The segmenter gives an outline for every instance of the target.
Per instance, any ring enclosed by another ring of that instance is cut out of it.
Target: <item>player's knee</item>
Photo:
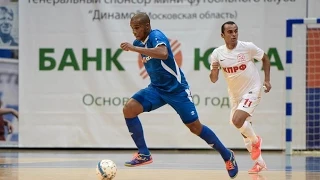
[[[193,134],[200,135],[202,129],[202,125],[199,120],[196,121],[192,123],[188,124],[186,124],[186,125]]]
[[[130,99],[124,106],[123,109],[123,113],[125,118],[133,118],[137,116],[141,113],[143,112],[143,108],[141,104],[135,100],[134,99]]]
[[[232,123],[236,126],[234,127],[241,128],[243,126],[244,120],[240,117],[233,117],[232,119]]]
[[[246,112],[241,110],[237,110],[234,114],[232,118],[232,122],[238,129],[241,128],[246,120],[250,115]]]

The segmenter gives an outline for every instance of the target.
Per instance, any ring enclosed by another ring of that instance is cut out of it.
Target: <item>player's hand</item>
[[[271,85],[269,81],[265,81],[264,84],[264,92],[267,93],[271,90]]]
[[[211,69],[214,70],[218,70],[219,68],[219,63],[217,62],[213,62],[211,65]]]
[[[8,127],[8,132],[10,135],[13,131],[13,127],[11,123],[9,123],[7,127]]]
[[[7,128],[9,134],[11,134],[13,132],[13,128],[12,124],[7,120],[3,120],[5,121],[5,125]]]
[[[123,49],[125,51],[132,51],[134,48],[135,47],[131,44],[127,42],[124,42],[120,44],[121,49]]]

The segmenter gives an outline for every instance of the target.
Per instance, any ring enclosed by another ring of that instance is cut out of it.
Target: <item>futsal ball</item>
[[[96,168],[96,174],[99,180],[111,180],[115,178],[117,172],[117,168],[115,163],[111,160],[105,159],[99,162]]]

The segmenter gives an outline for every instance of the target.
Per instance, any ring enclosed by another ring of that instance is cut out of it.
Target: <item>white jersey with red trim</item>
[[[245,94],[250,92],[254,94],[260,92],[262,84],[258,70],[254,63],[254,59],[259,60],[263,59],[264,51],[251,42],[238,41],[236,47],[231,50],[226,47],[226,45],[223,45],[213,50],[210,56],[211,65],[214,62],[218,62],[222,70],[228,86],[229,96],[232,98],[241,98]]]

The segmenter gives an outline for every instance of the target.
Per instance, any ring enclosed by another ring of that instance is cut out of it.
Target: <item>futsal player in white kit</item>
[[[249,173],[257,173],[267,168],[265,163],[261,155],[262,138],[256,135],[252,127],[251,120],[254,110],[260,102],[262,91],[269,92],[271,88],[270,79],[270,62],[268,57],[264,52],[264,51],[251,42],[238,41],[238,27],[233,21],[227,21],[221,27],[221,36],[224,40],[225,44],[213,50],[212,54],[210,56],[211,68],[210,79],[214,84],[218,79],[219,69],[221,69],[227,82],[230,101],[232,105],[230,116],[230,122],[239,130],[243,137],[247,149],[251,155],[251,159],[255,162],[253,168],[249,170]],[[262,61],[265,76],[262,84],[258,70],[254,63],[254,59]]]

